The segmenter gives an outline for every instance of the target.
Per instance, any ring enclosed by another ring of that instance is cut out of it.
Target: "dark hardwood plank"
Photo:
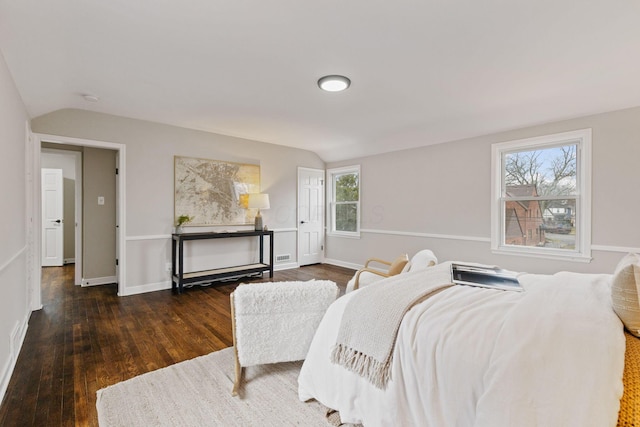
[[[274,278],[253,279],[217,284],[205,287],[195,286],[178,295],[169,290],[118,298],[116,284],[82,288],[73,285],[74,266],[43,268],[42,288],[43,310],[32,313],[26,338],[0,409],[0,426],[97,426],[96,397],[97,390],[144,373],[228,347],[232,344],[229,295],[240,282],[283,281],[326,279],[335,281],[343,292],[354,271],[346,268],[320,264],[274,273]]]

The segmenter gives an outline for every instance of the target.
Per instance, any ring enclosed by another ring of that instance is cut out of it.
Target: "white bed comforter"
[[[518,278],[527,291],[521,293],[462,286],[454,286],[413,307],[405,316],[400,327],[393,358],[392,378],[385,390],[378,389],[365,379],[331,362],[329,358],[346,304],[358,291],[346,294],[330,306],[317,331],[299,377],[299,398],[304,401],[314,398],[323,404],[340,412],[343,422],[362,422],[365,426],[502,427],[520,427],[615,426],[622,389],[625,343],[622,324],[611,308],[610,289],[611,276],[562,272],[554,275],[523,274]]]

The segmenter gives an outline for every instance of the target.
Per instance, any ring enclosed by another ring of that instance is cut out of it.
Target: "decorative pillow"
[[[613,308],[630,333],[636,336],[640,337],[640,304],[639,300],[640,288],[640,255],[630,253],[623,258],[618,264],[615,270],[612,283],[612,302]]]
[[[394,260],[390,267],[387,273],[391,276],[401,273],[403,269],[408,262],[408,256],[407,254],[403,254]]]

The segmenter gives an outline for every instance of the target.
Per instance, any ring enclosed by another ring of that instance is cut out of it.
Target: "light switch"
[[[98,199],[98,205],[104,205],[105,201],[104,197],[103,196],[99,196]]]

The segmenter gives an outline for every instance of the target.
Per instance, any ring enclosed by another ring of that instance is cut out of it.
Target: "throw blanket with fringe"
[[[415,304],[446,288],[451,286],[450,263],[444,263],[421,271],[404,273],[360,289],[347,304],[338,333],[336,345],[332,348],[331,359],[332,363],[338,364],[367,379],[377,387],[384,390],[391,377],[391,364],[397,333],[401,322],[406,312]]]

